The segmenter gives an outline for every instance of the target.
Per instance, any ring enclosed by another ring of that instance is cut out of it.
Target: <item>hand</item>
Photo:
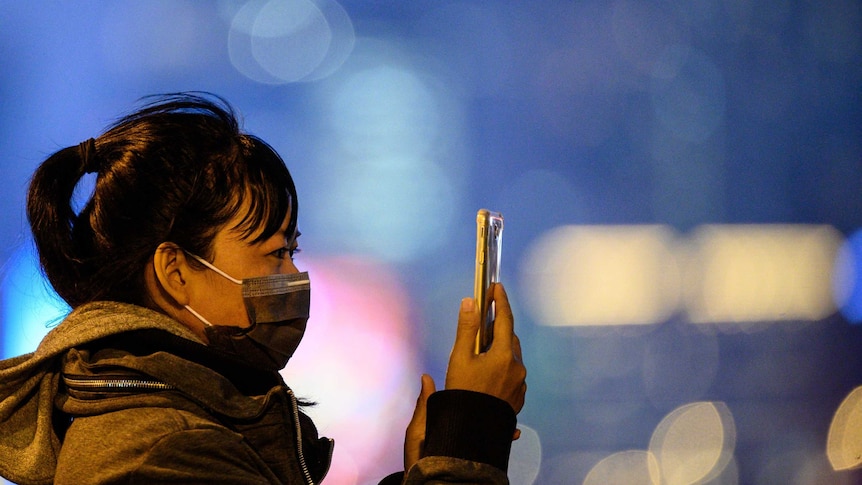
[[[507,401],[518,414],[524,405],[526,389],[526,369],[522,362],[520,342],[514,331],[514,320],[505,290],[501,284],[494,284],[491,290],[496,309],[496,317],[494,321],[493,342],[487,351],[477,356],[474,352],[475,341],[481,320],[475,301],[471,298],[462,299],[458,320],[458,328],[447,371],[445,388],[468,390],[485,393]]]
[[[424,454],[424,447],[427,413],[427,401],[429,396],[435,392],[436,388],[433,378],[427,374],[423,374],[421,380],[421,389],[412,418],[407,428],[406,432],[404,448],[404,469],[406,473]]]

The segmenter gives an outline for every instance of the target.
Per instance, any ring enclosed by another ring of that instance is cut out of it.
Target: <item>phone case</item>
[[[501,213],[484,209],[480,209],[477,214],[477,228],[474,291],[474,298],[477,303],[482,319],[475,346],[475,352],[478,354],[488,350],[493,339],[493,325],[495,312],[492,295],[488,290],[491,284],[499,282],[502,244],[503,218]]]

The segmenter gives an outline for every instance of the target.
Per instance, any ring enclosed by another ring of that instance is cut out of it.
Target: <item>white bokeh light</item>
[[[652,471],[657,467],[655,458],[650,452],[638,450],[631,450],[612,454],[595,465],[590,471],[584,480],[582,485],[655,485],[651,477]]]
[[[711,479],[720,475],[731,460],[736,446],[736,428],[730,409],[722,402],[695,402],[683,406],[668,414],[657,426],[650,441],[649,452],[656,457],[658,467],[653,470],[653,482],[665,485],[686,485],[696,483],[708,483]]]
[[[520,431],[520,435],[519,439],[513,442],[510,454],[508,475],[511,485],[530,485],[534,483],[539,473],[542,460],[542,453],[540,436],[536,430],[519,422],[518,427]]]
[[[228,49],[231,62],[236,69],[246,77],[263,84],[284,84],[292,82],[316,80],[329,75],[336,71],[351,54],[355,40],[351,19],[336,0],[257,0],[248,2],[232,13],[228,43]]]

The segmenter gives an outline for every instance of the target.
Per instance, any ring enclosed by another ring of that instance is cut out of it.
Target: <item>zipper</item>
[[[291,404],[291,410],[295,428],[296,444],[300,468],[308,485],[315,485],[309,471],[304,455],[302,445],[302,434],[299,416],[299,408],[297,400],[292,390],[287,388],[286,392],[290,398]],[[333,449],[331,445],[332,439],[329,439],[330,443],[328,461],[331,464]],[[328,467],[322,476],[321,481],[325,477],[328,471]]]
[[[175,387],[160,381],[135,378],[112,378],[110,379],[102,378],[71,377],[63,375],[63,380],[67,387],[77,390],[95,391],[102,390],[171,390]]]

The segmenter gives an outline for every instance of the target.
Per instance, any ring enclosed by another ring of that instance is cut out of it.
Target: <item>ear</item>
[[[180,306],[188,305],[189,300],[189,289],[186,278],[187,274],[190,269],[187,263],[185,252],[175,244],[170,242],[163,242],[156,249],[153,256],[155,277],[162,291],[168,295]]]

